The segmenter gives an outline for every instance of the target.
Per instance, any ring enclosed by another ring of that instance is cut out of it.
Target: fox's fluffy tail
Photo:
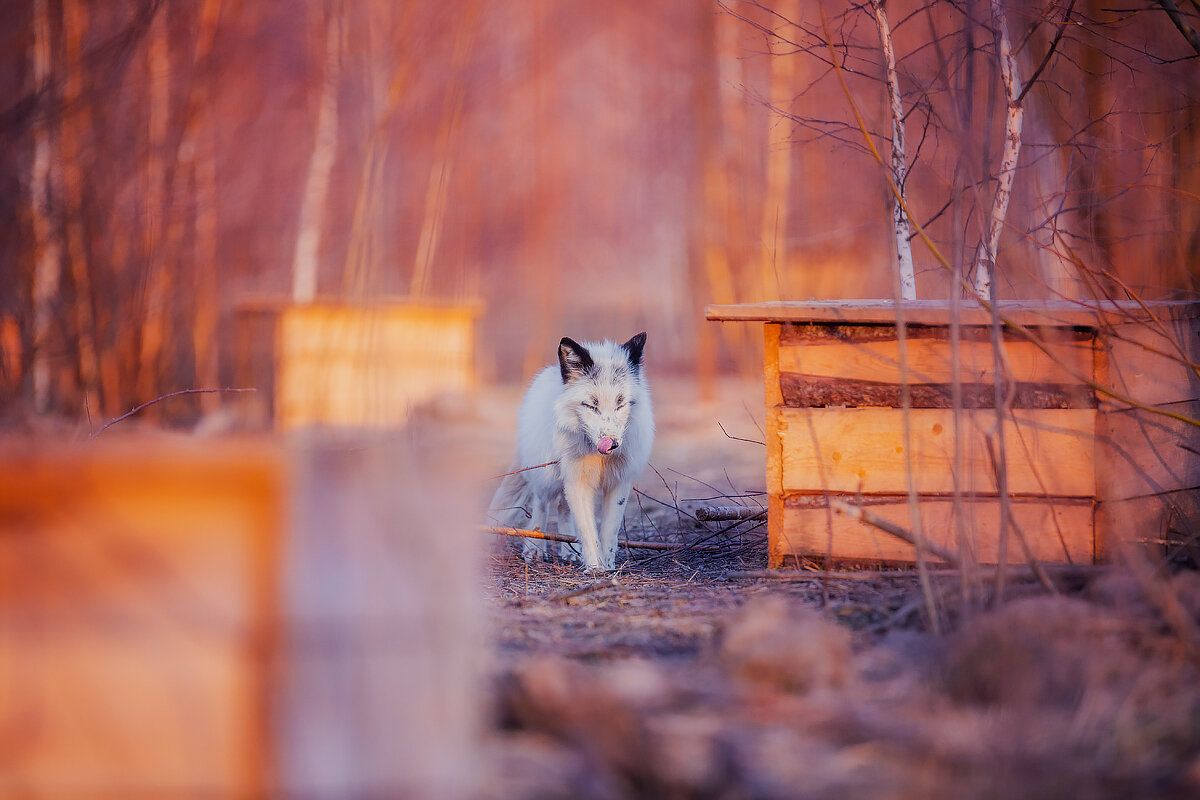
[[[532,492],[522,473],[507,474],[502,480],[489,506],[488,516],[494,525],[521,528],[526,527],[531,515]],[[517,470],[519,465],[514,464],[511,470]]]

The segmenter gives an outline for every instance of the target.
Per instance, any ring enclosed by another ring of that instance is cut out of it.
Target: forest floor
[[[927,603],[914,570],[765,573],[766,548],[762,522],[700,523],[689,516],[699,503],[761,503],[763,449],[742,439],[762,439],[756,386],[728,384],[714,403],[670,405],[671,387],[656,404],[660,431],[653,458],[625,524],[628,538],[690,543],[710,547],[657,552],[622,548],[615,574],[596,578],[563,563],[526,564],[508,539],[494,543],[484,577],[492,705],[484,798],[579,797],[932,798],[1197,797],[1200,785],[1200,575],[1187,571],[1148,580],[1118,565],[1054,572],[1054,591],[1015,573],[1000,604],[983,583],[964,584],[957,572],[935,570],[930,583],[940,632],[933,633]],[[491,454],[503,469],[514,432],[500,423]]]

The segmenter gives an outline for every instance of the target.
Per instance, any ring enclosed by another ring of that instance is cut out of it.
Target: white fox
[[[647,465],[654,438],[654,420],[649,390],[643,372],[642,359],[646,336],[643,331],[621,345],[609,341],[581,344],[564,337],[558,347],[559,364],[542,370],[531,383],[519,411],[516,454],[511,470],[525,470],[506,476],[491,503],[492,512],[501,525],[543,530],[552,511],[557,511],[559,533],[579,536],[584,567],[589,571],[608,571],[614,569],[618,534],[633,481]],[[521,553],[528,560],[546,555],[546,541],[526,538]],[[566,543],[561,551],[569,557],[574,554]],[[552,462],[549,466],[527,469]]]

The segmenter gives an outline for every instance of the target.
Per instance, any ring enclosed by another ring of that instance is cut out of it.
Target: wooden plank
[[[832,554],[835,559],[847,560],[915,562],[915,548],[871,526],[835,513],[830,520],[824,502],[814,503],[787,498],[783,504],[783,519],[778,536],[769,543],[773,565],[782,564],[787,556],[825,557],[832,534]],[[1092,503],[1086,500],[1054,499],[1013,502],[1013,516],[1036,558],[1047,563],[1091,564],[1093,560]],[[997,563],[998,553],[1000,502],[991,498],[963,504],[973,554],[979,563]],[[958,551],[952,501],[948,498],[922,498],[920,505],[924,534],[930,542]],[[872,512],[906,529],[911,528],[906,497],[872,498],[869,508]],[[1010,563],[1025,562],[1024,551],[1013,533],[1007,548]]]
[[[705,319],[716,321],[881,323],[895,323],[895,302],[888,300],[855,300],[798,301],[708,305]],[[1144,320],[1149,317],[1134,301],[1078,303],[1066,301],[1014,301],[1001,301],[1001,313],[1011,321],[1024,326],[1038,325],[1096,327]],[[918,300],[904,302],[905,319],[910,324],[949,325],[949,302],[944,300]],[[1200,304],[1174,301],[1151,301],[1146,304],[1157,317],[1168,319],[1186,319],[1200,316]],[[991,312],[976,303],[963,303],[959,321],[965,325],[986,325],[991,323]]]
[[[1104,356],[1097,380],[1138,401],[1154,405],[1200,399],[1200,377],[1187,362],[1200,365],[1200,319],[1188,318],[1180,320],[1165,320],[1161,327],[1150,323],[1121,325],[1102,337]]]
[[[1133,543],[1154,544],[1166,558],[1182,554],[1189,556],[1195,562],[1200,560],[1200,492],[1193,490],[1181,490],[1144,497],[1099,502],[1096,512],[1096,536],[1097,558],[1103,560],[1111,559],[1123,545]]]
[[[780,347],[779,372],[845,380],[859,380],[900,384],[902,376],[898,341],[892,339],[862,342],[814,341]],[[1091,342],[1059,339],[1046,342],[1053,355],[1049,356],[1028,341],[1010,341],[1003,344],[1012,380],[1019,383],[1077,383],[1073,374],[1091,377],[1093,358]],[[949,341],[944,339],[919,338],[908,341],[906,349],[907,377],[909,383],[948,384],[955,380]],[[957,377],[961,383],[991,383],[996,372],[991,341],[962,341],[959,345],[960,362]]]
[[[408,306],[369,308],[305,305],[284,309],[279,319],[276,422],[285,429],[324,424],[355,428],[394,428],[404,425],[413,406],[450,391],[468,391],[473,384],[474,313],[471,309]]]
[[[785,408],[777,410],[776,430],[782,454],[783,490],[807,492],[862,492],[872,494],[905,493],[907,489],[900,409],[885,408],[837,408],[797,409]],[[1089,409],[1015,410],[1011,413],[1017,424],[1005,425],[1010,493],[1021,495],[1094,496],[1094,439],[1096,411]],[[993,411],[962,411],[964,474],[953,475],[953,411],[946,409],[913,409],[910,417],[917,492],[952,494],[957,476],[960,491],[995,492],[994,473],[987,454],[985,434],[995,420]]]
[[[852,406],[901,407],[903,387],[899,384],[857,380],[850,381],[827,378],[816,378],[784,372],[778,380],[785,405],[796,407]],[[1032,409],[1096,408],[1098,404],[1096,392],[1083,384],[1041,384],[1019,383],[1013,385],[1004,402],[1010,407]],[[953,386],[945,383],[932,384],[916,383],[908,386],[910,408],[954,408]],[[965,409],[994,408],[996,403],[995,387],[991,384],[960,383],[960,406]]]
[[[1200,488],[1200,427],[1138,409],[1100,414],[1097,429],[1097,497],[1103,500],[1119,500],[1179,490]],[[1159,406],[1196,419],[1200,413],[1200,400]]]
[[[268,792],[269,712],[262,677],[269,650],[276,562],[268,562],[286,515],[285,460],[271,447],[137,441],[96,442],[85,451],[7,448],[0,462],[0,671],[6,691],[6,723],[34,726],[18,747],[9,748],[0,775],[0,796],[265,796]]]

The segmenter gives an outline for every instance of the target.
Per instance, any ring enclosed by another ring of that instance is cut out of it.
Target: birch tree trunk
[[[315,300],[318,286],[319,258],[325,208],[327,202],[330,179],[338,142],[338,89],[340,77],[339,18],[336,8],[332,8],[325,22],[325,57],[314,144],[302,197],[297,240],[293,260],[293,300],[297,303],[306,303]]]
[[[1007,102],[1005,137],[1000,166],[997,177],[997,187],[991,210],[988,229],[977,250],[975,277],[976,292],[981,297],[988,298],[992,297],[992,286],[1000,236],[1004,226],[1011,195],[1020,150],[1023,118],[1023,107],[1020,101],[1021,89],[1016,57],[1009,37],[1006,16],[999,0],[990,0],[1001,75]]]
[[[892,127],[891,154],[891,169],[897,192],[901,198],[906,198],[906,150],[902,102],[899,88],[894,49],[890,26],[886,16],[883,0],[870,0],[886,65],[886,84]],[[901,298],[905,300],[916,300],[915,272],[911,246],[911,231],[904,205],[899,199],[893,198],[893,227],[896,244],[897,265]]]
[[[51,205],[52,157],[50,135],[42,114],[35,118],[32,134],[34,140],[31,173],[31,215],[34,238],[35,258],[32,292],[34,307],[32,367],[32,386],[34,411],[44,413],[48,408],[52,390],[53,374],[47,346],[50,338],[54,315],[54,304],[59,293],[61,254],[57,232],[53,230]],[[33,25],[32,62],[33,90],[38,91],[49,82],[51,71],[50,26],[47,0],[33,0]]]

